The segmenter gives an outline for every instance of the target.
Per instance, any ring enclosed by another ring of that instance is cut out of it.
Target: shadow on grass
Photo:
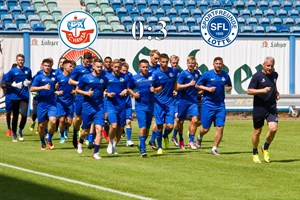
[[[86,200],[93,199],[86,196],[83,196],[68,192],[56,189],[52,187],[48,187],[46,182],[42,185],[14,178],[0,174],[0,187],[1,199],[11,199],[34,200],[38,200],[42,199],[45,200],[62,199],[66,200],[83,199],[88,199]]]
[[[221,152],[221,154],[225,154],[229,155],[234,154],[252,154],[252,151],[238,151],[234,152]]]
[[[300,159],[287,159],[283,160],[271,160],[271,162],[275,162],[284,163],[299,162],[300,160]]]

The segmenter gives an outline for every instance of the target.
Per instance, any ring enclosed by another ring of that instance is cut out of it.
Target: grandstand
[[[300,14],[300,0],[264,0],[260,1],[256,0],[214,0],[210,1],[200,0],[0,0],[0,31],[57,31],[62,16],[68,12],[74,10],[84,10],[94,16],[99,26],[99,32],[131,32],[132,26],[132,22],[136,20],[142,21],[145,27],[154,26],[159,30],[158,20],[162,20],[166,21],[167,25],[166,29],[174,33],[199,33],[199,26],[203,15],[211,9],[222,8],[229,10],[237,17],[240,27],[239,33],[299,33]]]

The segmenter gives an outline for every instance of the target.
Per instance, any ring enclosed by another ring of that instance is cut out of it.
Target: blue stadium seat
[[[21,7],[17,6],[11,6],[10,8],[10,12],[14,17],[14,15],[18,15],[22,14],[22,10]]]
[[[149,8],[145,8],[141,10],[141,15],[145,17],[144,18],[148,19],[147,18],[147,17],[151,17],[152,15],[152,10]]]
[[[252,33],[252,29],[251,26],[241,26],[240,28],[240,32],[243,33]]]
[[[253,28],[253,32],[256,33],[264,33],[265,31],[264,27],[262,26],[254,26]]]
[[[184,18],[184,21],[185,25],[189,27],[190,29],[191,26],[195,26],[196,25],[196,21],[195,18],[191,17],[186,17],[188,18]]]
[[[177,27],[183,25],[183,19],[180,17],[174,17],[172,18],[171,19],[172,23]]]
[[[167,16],[171,19],[177,16],[177,12],[176,9],[173,8],[166,11],[166,16]]]
[[[265,28],[270,25],[270,20],[268,18],[264,17],[262,19],[261,17],[258,21],[259,24]]]
[[[295,25],[300,25],[300,18],[296,18],[294,19]]]
[[[153,14],[158,18],[166,16],[165,15],[165,10],[163,8],[159,8],[155,10],[153,10]]]
[[[152,26],[150,27],[157,25],[158,19],[157,17],[153,16],[146,18],[146,20],[149,26]]]
[[[277,28],[282,25],[282,20],[280,18],[276,17],[277,18],[272,18],[270,21],[270,25],[272,25],[276,27]]]
[[[276,12],[276,11],[280,9],[281,6],[280,5],[279,1],[273,0],[275,1],[270,1],[269,4],[270,8]]]
[[[212,0],[214,1],[209,1],[209,5],[211,9],[221,8],[221,3],[217,0]]]
[[[202,11],[200,9],[196,8],[197,9],[192,9],[191,12],[191,16],[195,18],[195,19],[203,17],[202,16]]]
[[[191,26],[190,29],[191,33],[201,33],[200,26]]]
[[[175,0],[173,1],[172,2],[173,6],[176,10],[180,10],[184,8],[184,4],[183,1],[179,0]]]
[[[257,26],[258,22],[256,18],[252,17],[251,18],[247,18],[246,21],[247,25],[251,27],[252,28],[255,26]]]
[[[153,11],[159,8],[159,4],[158,0],[148,0],[148,4],[151,10],[153,10]]]
[[[172,8],[171,1],[167,0],[160,0],[160,4],[163,9],[166,10],[171,9]]]
[[[293,4],[294,9],[296,9],[300,14],[300,1],[294,1]]]
[[[267,17],[270,21],[270,19],[275,17],[276,15],[275,16],[275,11],[271,10],[273,9],[267,9],[269,10],[265,10],[264,13],[265,17]]]
[[[6,4],[8,8],[9,8],[13,6],[17,6],[18,5],[18,1],[16,0],[6,0]]]
[[[147,8],[147,4],[145,0],[136,0],[135,3],[136,6],[138,10],[141,10]]]
[[[24,24],[19,24],[19,27],[18,27],[20,31],[31,31],[32,30],[29,24],[27,23],[22,23]]]
[[[300,34],[300,27],[298,26],[293,26],[289,28],[289,29],[291,33],[295,33]]]
[[[211,10],[213,9],[210,8],[205,9],[203,10],[203,14],[205,14]]]
[[[2,23],[0,23],[0,31],[4,31],[4,28]]]
[[[242,17],[238,17],[237,20],[240,27],[243,26],[245,26],[246,22],[246,20]]]
[[[230,11],[237,19],[239,15],[239,14],[238,10],[234,8],[233,7]]]
[[[14,19],[18,27],[19,27],[20,24],[22,24],[26,23],[27,19],[26,21],[26,16],[23,14],[19,14],[21,15],[14,15]]]
[[[279,9],[281,10],[277,10],[276,13],[277,17],[281,19],[288,17],[287,16],[287,12],[283,9]]]
[[[168,25],[170,26],[166,26],[166,29],[168,33],[177,33],[177,29],[176,26],[172,25]]]
[[[140,16],[140,11],[138,9],[134,8],[132,9],[130,9],[129,12],[130,16],[134,19],[136,16]]]
[[[268,2],[263,0],[262,1],[258,1],[257,4],[258,8],[264,12],[266,10],[268,10],[269,6]]]
[[[132,30],[132,24],[128,24],[130,25],[125,26],[127,32],[131,32]]]
[[[5,4],[5,0],[0,0],[0,6],[4,6]],[[4,30],[3,25],[1,30]],[[2,25],[2,24],[1,23],[1,25]]]
[[[278,32],[281,33],[289,33],[290,31],[289,32],[289,27],[287,26],[283,26],[285,25],[278,27]]]
[[[255,1],[246,1],[245,3],[245,7],[249,10],[250,10],[251,13],[253,10],[256,10],[257,6]]]
[[[7,6],[0,6],[0,16],[4,14],[8,14],[8,10]]]
[[[293,18],[287,17],[288,18],[283,18],[282,23],[282,24],[287,26],[288,27],[294,26],[294,22]]]
[[[226,1],[222,1],[222,6],[224,9],[231,10],[233,6],[232,2],[229,0],[224,0]]]
[[[126,8],[122,7],[120,8],[116,8],[116,13],[119,18],[121,18],[125,16],[127,16],[127,12]]]
[[[196,24],[199,24],[200,25],[202,20],[202,16],[201,18],[197,18],[196,20]]]
[[[199,9],[202,10],[209,8],[208,7],[208,2],[204,0],[199,0],[201,1],[196,1],[196,3]]]
[[[138,23],[138,21],[143,23],[144,25],[145,19],[143,16],[137,16],[133,18],[135,22],[136,20]]]
[[[181,25],[183,26],[179,26],[177,27],[178,33],[190,33],[189,27],[187,26]]]
[[[14,23],[8,23],[4,24],[4,27],[6,31],[18,31],[18,28],[16,24]]]
[[[34,32],[35,31],[45,31],[45,26],[43,24],[37,23],[35,24],[32,25],[34,26],[31,26]]]
[[[288,16],[294,19],[298,18],[299,16],[299,12],[295,9],[290,10],[288,12]]]
[[[32,29],[34,30],[34,29],[33,25],[39,23],[40,23],[40,17],[37,15],[29,15],[28,17],[28,21]]]
[[[155,25],[150,28],[152,28],[152,32],[153,32],[157,33],[161,31],[162,27],[161,25]]]
[[[163,21],[167,23],[166,24],[167,26],[171,25],[171,21],[169,17],[161,17],[160,16],[159,21]]]
[[[182,9],[178,11],[178,15],[182,18],[186,18],[190,16],[189,10],[185,8],[183,9]]]
[[[238,12],[240,12],[240,16],[244,18],[245,19],[250,18],[251,15],[250,10],[246,9],[241,10]]]
[[[267,26],[266,29],[266,33],[278,33],[277,28],[274,26]]]
[[[118,8],[120,8],[122,3],[121,4],[121,0],[110,0],[111,7],[115,10]]]
[[[193,0],[186,0],[184,4],[185,4],[186,8],[191,11],[191,10],[196,9],[196,2]]]
[[[20,5],[22,9],[23,11],[24,9],[25,8],[31,6],[31,4],[30,0],[19,0]]]
[[[281,1],[281,7],[288,12],[288,11],[292,9],[293,5],[291,1]]]
[[[35,10],[34,7],[30,6],[29,7],[25,7],[23,10],[25,15],[27,18],[27,20],[29,15],[34,15],[35,14]]]
[[[127,10],[128,11],[132,9],[134,9],[134,1],[132,0],[123,0],[123,4],[124,6]]]
[[[236,9],[240,12],[240,10],[241,10],[245,9],[245,5],[244,1],[240,0],[236,1],[235,0],[233,4],[235,8]]]
[[[252,12],[252,16],[256,18],[258,21],[258,19],[263,17],[263,12],[259,9],[254,10]]]
[[[5,14],[1,15],[1,20],[4,27],[5,27],[5,24],[9,23],[13,23],[13,18],[11,14]]]

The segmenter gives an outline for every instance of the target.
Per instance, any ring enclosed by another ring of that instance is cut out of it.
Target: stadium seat
[[[124,6],[127,10],[128,11],[134,8],[134,1],[132,0],[123,0],[123,4]]]
[[[193,0],[186,0],[184,4],[185,4],[186,8],[191,11],[191,10],[196,9],[196,2]]]
[[[18,4],[18,1],[16,0],[6,0],[6,4],[8,8],[15,6],[19,5]]]
[[[47,7],[49,8],[54,7],[58,7],[57,0],[44,0]]]
[[[14,15],[13,17],[18,27],[19,27],[20,24],[22,24],[26,23],[27,19],[26,21],[26,16],[23,14],[19,14],[21,15]]]
[[[222,6],[224,9],[231,10],[233,6],[232,2],[229,0],[226,0],[222,1]]]
[[[252,33],[252,29],[251,26],[241,26],[240,28],[240,32],[243,33]]]
[[[184,8],[184,4],[183,1],[179,0],[176,0],[172,1],[172,3],[173,7],[177,10],[180,10]]]
[[[131,24],[129,25],[128,25],[125,27],[127,32],[131,32],[132,30],[132,24]]]
[[[276,17],[277,18],[272,18],[270,21],[270,25],[272,25],[276,27],[277,28],[282,25],[282,20],[280,18]]]
[[[258,21],[259,24],[265,28],[268,26],[269,26],[270,22],[270,20],[268,18],[264,17],[262,19],[261,17]]]
[[[221,3],[217,0],[211,0],[213,1],[209,1],[209,5],[211,9],[221,8]]]
[[[300,1],[294,1],[293,4],[294,9],[296,9],[300,14]]]
[[[250,10],[246,9],[242,9],[244,10],[240,10],[240,16],[244,18],[245,19],[250,18],[251,15]]]
[[[153,16],[146,18],[146,20],[149,26],[152,26],[150,27],[157,25],[158,19],[157,17]]]
[[[253,1],[245,1],[245,7],[251,12],[254,10],[256,10],[257,6],[255,1],[251,0]]]
[[[103,15],[107,18],[110,16],[114,16],[115,14],[112,8],[108,7],[109,8],[103,8],[102,11]]]
[[[152,15],[152,10],[149,8],[145,8],[141,10],[142,17],[143,15],[145,19],[146,18],[147,20],[147,17],[151,17]]]
[[[266,33],[278,33],[277,28],[274,26],[267,26],[266,29]]]
[[[11,6],[10,9],[10,13],[13,15],[11,16],[18,15],[22,14],[22,11],[21,7],[17,6]]]
[[[300,34],[300,27],[298,26],[293,26],[289,28],[289,29],[291,33],[295,33]]]
[[[294,19],[295,25],[298,25],[299,27],[300,23],[300,18],[296,18]]]
[[[283,26],[285,25],[278,27],[278,32],[281,33],[290,33],[289,28],[288,26]]]
[[[162,8],[157,8],[159,9],[153,10],[154,17],[155,16],[158,18],[166,16],[165,15],[165,10]],[[171,19],[171,16],[167,14],[169,18],[170,17]],[[176,14],[177,16],[177,13]]]
[[[242,11],[245,7],[245,5],[244,1],[241,0],[237,0],[236,2],[235,0],[233,4],[235,8],[236,9],[240,12],[241,9]]]
[[[41,17],[43,15],[48,15],[49,13],[48,8],[46,7],[41,7],[37,8],[37,11],[36,11],[39,16]]]
[[[181,25],[183,26],[179,26],[177,27],[178,33],[190,33],[189,27],[187,26]]]
[[[267,1],[261,0],[263,1],[258,1],[257,4],[258,8],[264,12],[264,11],[269,9],[269,5]]]
[[[270,1],[269,4],[270,8],[276,12],[276,11],[280,9],[281,6],[280,5],[279,1],[273,0],[275,1]]]
[[[122,5],[121,0],[110,0],[111,7],[115,10],[119,8],[121,8],[121,3]]]
[[[258,22],[256,18],[252,17],[251,18],[247,18],[246,21],[247,25],[251,27],[252,28],[255,26],[257,26]]]
[[[29,7],[25,7],[23,10],[23,11],[25,15],[27,19],[29,15],[34,15],[35,14],[35,10],[34,7],[30,6]]]
[[[282,21],[282,19],[287,17],[287,12],[283,9],[279,9],[281,10],[277,10],[276,13],[277,17],[281,19]]]
[[[233,7],[230,11],[237,19],[239,15],[239,14],[238,10],[234,8]]]
[[[294,22],[293,18],[287,17],[288,18],[283,18],[282,23],[282,24],[287,26],[288,27],[294,26]]]
[[[208,7],[208,2],[204,0],[199,0],[201,1],[196,1],[196,3],[199,9],[202,10],[209,8]]]
[[[44,1],[42,0],[32,0],[32,4],[35,9],[40,8],[38,7],[43,7],[44,5]]]
[[[103,8],[109,8],[110,6],[108,0],[97,0],[97,2],[98,6],[102,9],[100,10],[103,10]]]
[[[125,27],[124,26],[119,24],[120,25],[113,25],[112,27],[112,31],[115,32],[125,32]]]
[[[238,17],[237,20],[240,27],[243,26],[247,25],[246,24],[246,20],[242,17]]]
[[[4,27],[6,31],[18,31],[18,28],[16,24],[14,23],[8,23],[4,24]]]
[[[256,33],[264,33],[265,31],[264,27],[262,26],[254,26],[253,28],[253,32]]]
[[[177,17],[178,14],[177,13],[176,9],[173,8],[166,11],[166,16],[167,16],[171,19],[175,17]]]
[[[200,26],[191,26],[190,29],[191,33],[201,33]]]
[[[0,23],[0,31],[4,31],[4,28],[2,23]]]
[[[18,27],[20,31],[31,31],[32,30],[29,24],[27,23],[22,23],[24,24],[19,24],[19,27]]]
[[[293,5],[291,1],[286,1],[288,0],[284,1],[285,0],[281,1],[281,6],[284,10],[288,12],[288,11],[292,9]]]
[[[122,7],[120,8],[116,8],[116,13],[119,18],[121,18],[125,16],[127,16],[127,12],[126,8]]]
[[[175,24],[176,27],[184,25],[183,24],[183,19],[180,17],[174,17],[172,18],[171,19],[171,20],[174,26]]]
[[[30,0],[19,0],[20,7],[21,7],[23,11],[24,9],[25,8],[31,6],[31,4]]]
[[[123,16],[121,19],[121,21],[125,28],[126,27],[128,26],[126,25],[132,25],[133,21],[131,17],[129,16]]]
[[[159,2],[161,6],[164,10],[167,10],[172,8],[171,1],[167,0],[160,0],[160,2]]]
[[[288,11],[288,16],[294,19],[294,20],[299,17],[299,13],[296,9],[292,9]]]
[[[153,11],[159,8],[159,4],[158,0],[148,0],[148,4],[151,10]]]
[[[196,24],[199,24],[200,25],[202,20],[202,16],[201,18],[197,18],[196,20]]]
[[[53,24],[54,22],[52,15],[43,15],[42,17],[41,15],[41,20],[45,26],[48,24]]]
[[[98,7],[94,7],[90,8],[90,14],[94,17],[103,15],[102,14],[101,9]]]
[[[150,32],[154,32],[157,33],[161,31],[162,27],[161,25],[155,25],[153,26],[152,27],[152,31]]]
[[[105,16],[96,16],[95,19],[98,25],[99,26],[105,24],[107,24],[107,20]]]
[[[5,24],[8,23],[13,23],[13,18],[11,14],[3,14],[5,15],[1,15],[1,20],[4,27],[5,27]]]
[[[45,24],[46,30],[47,31],[56,31],[57,32],[58,31],[58,27],[57,24],[55,24],[51,23],[53,24],[49,23],[47,24]]]
[[[31,26],[34,32],[35,31],[45,31],[45,26],[44,25],[39,23],[35,23],[35,24],[32,25],[34,26]]]
[[[0,6],[4,6],[5,4],[5,0],[0,0]],[[3,25],[1,30],[4,30]],[[1,25],[2,25],[2,24],[1,23]]]
[[[53,16],[54,21],[58,26],[61,20],[62,20],[62,16],[60,15],[55,15],[56,16]],[[95,18],[96,20],[97,15]]]
[[[168,25],[170,26],[166,26],[166,29],[168,33],[177,33],[177,29],[176,26],[172,25]]]
[[[183,18],[185,18],[190,17],[190,13],[188,9],[184,8],[186,9],[182,9],[178,11],[178,15]]]
[[[269,10],[265,10],[264,12],[265,18],[266,16],[269,20],[275,17],[275,11],[271,9],[267,9]]]
[[[113,27],[115,25],[120,25],[120,22],[118,17],[116,16],[108,16],[107,18],[107,22]]]
[[[60,8],[58,7],[51,7],[50,6],[49,11],[53,16],[56,15],[62,15],[62,12]]]
[[[252,12],[252,16],[256,18],[257,20],[263,17],[263,12],[259,9],[254,10]]]
[[[28,17],[28,21],[31,26],[32,29],[34,30],[34,29],[33,25],[37,23],[40,23],[40,17],[37,15],[29,15]]]
[[[90,9],[96,7],[96,0],[84,0],[84,4],[85,4],[86,11],[90,12]]]
[[[137,21],[138,23],[138,21],[144,24],[145,22],[145,18],[142,16],[137,16],[133,18],[133,21]]]
[[[171,21],[169,17],[161,17],[160,16],[159,21],[163,21],[167,23],[166,24],[168,27],[171,23]]]
[[[186,17],[188,18],[184,18],[184,21],[185,25],[189,27],[190,29],[191,26],[195,26],[196,25],[196,21],[195,18],[191,17]]]
[[[8,14],[8,10],[7,6],[0,6],[0,16],[6,14]]]
[[[192,9],[191,12],[191,16],[195,18],[195,19],[200,18],[201,18],[202,15],[202,11],[200,9],[196,8],[197,9]]]
[[[138,9],[134,8],[129,10],[129,15],[133,18],[137,17],[135,16],[140,16],[140,11]]]
[[[102,25],[100,26],[99,27],[99,31],[102,32],[112,32],[112,28],[111,25]]]
[[[141,10],[147,8],[147,4],[145,0],[136,0],[135,3],[136,6],[138,10]]]

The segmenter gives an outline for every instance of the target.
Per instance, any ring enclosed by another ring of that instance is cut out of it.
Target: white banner
[[[300,55],[299,57],[300,50],[299,52],[300,48],[300,38],[297,38],[296,41],[295,53],[296,57],[295,62],[296,67],[295,72],[295,92],[296,94],[300,94]]]

